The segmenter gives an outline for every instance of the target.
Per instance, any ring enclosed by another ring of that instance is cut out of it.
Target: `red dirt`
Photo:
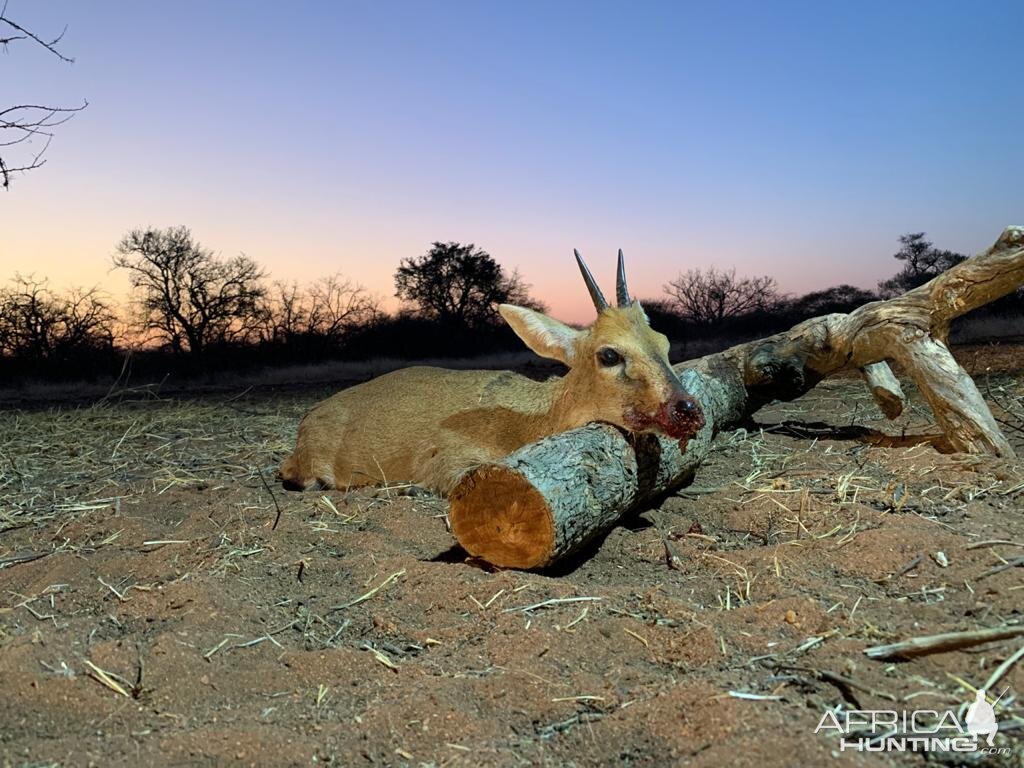
[[[611,534],[585,557],[547,573],[492,572],[465,561],[445,527],[445,502],[372,491],[294,494],[274,489],[281,517],[256,468],[268,472],[287,447],[300,414],[316,396],[235,400],[228,404],[157,402],[67,413],[5,414],[4,428],[31,434],[48,449],[30,460],[11,442],[5,450],[4,504],[37,512],[11,517],[0,537],[0,562],[18,552],[46,555],[0,569],[0,765],[642,765],[743,766],[924,764],[922,755],[839,753],[836,738],[813,732],[826,708],[954,709],[973,698],[957,679],[977,685],[1022,644],[1021,638],[905,662],[872,662],[863,648],[919,635],[1019,623],[1024,612],[1024,570],[1015,566],[985,577],[990,568],[1024,553],[1021,545],[970,546],[990,539],[1024,543],[1024,467],[1020,463],[938,454],[931,446],[923,405],[895,425],[884,421],[855,379],[827,381],[804,399],[763,409],[749,430],[726,433],[690,488]],[[996,744],[1009,752],[976,765],[1020,765],[1023,729],[1014,730],[1024,684],[1024,662],[1007,672],[997,688],[1008,687]],[[990,383],[1009,399],[1024,396],[1019,376],[1000,373]],[[531,611],[516,610],[554,598],[578,598]],[[822,678],[822,672],[853,680],[851,689]],[[775,697],[763,700],[734,698],[729,691]],[[1024,455],[1021,431],[1006,431]]]

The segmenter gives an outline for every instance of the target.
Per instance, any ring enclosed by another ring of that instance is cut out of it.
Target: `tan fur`
[[[540,437],[580,426],[591,421],[603,421],[634,429],[629,413],[652,417],[667,399],[680,392],[680,386],[668,363],[668,339],[651,329],[638,302],[625,307],[604,309],[590,329],[581,332],[529,310],[503,304],[501,312],[532,350],[567,363],[571,368],[564,377],[538,382],[509,371],[459,371],[428,367],[414,367],[395,371],[339,393],[315,406],[300,424],[296,449],[281,467],[281,478],[291,487],[305,488],[313,484],[342,488],[370,484],[415,483],[446,494],[464,472],[480,462],[497,459]],[[604,368],[596,356],[602,347],[613,347],[625,360],[622,364]]]

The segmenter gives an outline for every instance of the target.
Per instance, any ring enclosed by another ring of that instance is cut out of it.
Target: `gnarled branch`
[[[43,158],[53,137],[52,129],[64,123],[89,104],[84,101],[80,107],[57,107],[34,104],[25,104],[8,107],[0,110],[0,148],[7,148],[29,143],[39,138],[43,145],[23,159],[11,160],[9,154],[0,154],[0,187],[8,189],[14,175],[42,167],[46,162]],[[43,39],[7,15],[8,2],[4,2],[0,10],[0,47],[6,48],[11,42],[28,41],[36,44],[63,62],[72,64],[75,60],[66,56],[57,48],[68,28],[51,40]]]
[[[613,526],[621,517],[687,481],[706,457],[715,433],[747,417],[772,400],[793,400],[814,387],[822,378],[845,369],[858,367],[886,415],[896,416],[902,408],[903,394],[886,361],[897,360],[922,390],[952,450],[1008,456],[1014,454],[969,375],[956,363],[945,344],[950,320],[1009,293],[1024,283],[1024,227],[1009,227],[989,250],[961,263],[921,287],[891,300],[870,303],[848,314],[827,315],[802,322],[789,331],[676,366],[684,386],[704,408],[705,427],[685,445],[654,435],[631,436],[609,425],[596,424],[544,438],[496,462],[480,466],[463,477],[451,493],[450,519],[454,535],[467,552],[502,567],[542,568],[575,551]]]

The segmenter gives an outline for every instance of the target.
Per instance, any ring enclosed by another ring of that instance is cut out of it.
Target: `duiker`
[[[500,314],[533,352],[568,365],[568,374],[541,382],[507,371],[462,371],[420,366],[398,370],[343,391],[316,405],[300,423],[296,449],[283,463],[279,474],[286,488],[300,490],[313,486],[325,488],[387,483],[411,483],[447,494],[464,472],[480,463],[498,459],[539,438],[601,420],[634,432],[657,432],[682,440],[693,436],[705,423],[696,401],[683,389],[668,360],[669,342],[664,335],[651,329],[640,303],[629,298],[621,250],[617,270],[617,307],[608,304],[578,252],[576,259],[599,315],[590,328],[580,331],[531,309],[508,304],[499,305]]]

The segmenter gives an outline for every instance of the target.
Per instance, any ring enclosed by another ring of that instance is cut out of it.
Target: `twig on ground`
[[[399,578],[405,575],[407,570],[403,569],[386,578],[381,584],[362,595],[347,603],[330,608],[328,612],[347,609],[367,600],[377,593],[377,592],[386,587]]]
[[[923,655],[953,651],[985,643],[1024,635],[1024,626],[1004,626],[985,629],[918,637],[892,644],[870,647],[863,651],[871,659],[905,659]]]
[[[50,552],[23,552],[12,555],[6,557],[0,558],[0,570],[17,565],[34,561],[45,557],[53,553]]]
[[[555,605],[580,602],[593,601],[601,601],[602,597],[594,597],[589,597],[554,598],[530,605],[505,609],[503,612],[526,612]]]
[[[86,658],[83,663],[90,669],[90,676],[113,691],[125,697],[130,697],[128,691],[107,672],[96,665]]]
[[[902,576],[914,569],[921,563],[923,559],[922,555],[917,555],[898,570],[889,576],[886,580],[893,580]]]
[[[1018,650],[997,667],[986,681],[983,687],[986,690],[991,690],[1007,671],[1024,656],[1024,646],[1021,646]]]
[[[979,580],[999,573],[1013,567],[1024,566],[1024,556],[1020,556],[1011,559],[982,573],[978,577]]]
[[[256,467],[258,474],[263,485],[270,497],[274,505],[276,512],[274,521],[271,528],[272,531],[276,529],[282,514],[282,510],[273,491],[267,481],[263,473],[262,468]]]

